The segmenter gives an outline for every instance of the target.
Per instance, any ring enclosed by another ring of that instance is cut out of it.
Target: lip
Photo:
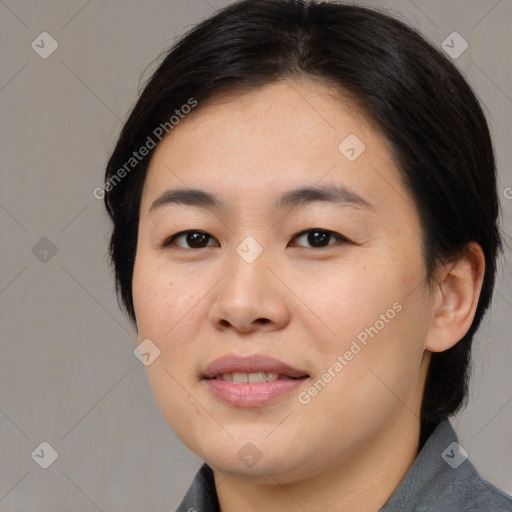
[[[212,394],[223,402],[236,407],[256,407],[264,405],[296,390],[309,378],[307,372],[293,367],[274,358],[262,355],[256,355],[243,357],[235,355],[227,355],[215,360],[206,367],[202,374],[203,381]],[[289,377],[289,379],[260,383],[237,384],[214,378],[218,375],[235,372],[247,373],[264,372],[272,372]]]
[[[203,372],[202,377],[207,379],[211,379],[226,373],[240,372],[244,373],[261,372],[273,372],[295,378],[306,376],[307,372],[293,367],[277,359],[262,355],[243,356],[231,355],[226,355],[215,360],[207,366]]]

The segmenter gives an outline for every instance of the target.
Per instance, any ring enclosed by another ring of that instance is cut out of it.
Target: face
[[[163,416],[183,443],[215,469],[263,481],[269,473],[286,482],[321,473],[353,459],[371,445],[387,439],[405,423],[419,425],[418,414],[427,364],[425,345],[432,317],[432,301],[426,286],[419,217],[409,192],[405,189],[385,138],[348,99],[343,99],[323,84],[305,80],[275,83],[246,92],[218,95],[189,115],[155,148],[143,192],[133,284],[133,295],[140,341],[150,339],[161,353],[147,368],[149,382]]]

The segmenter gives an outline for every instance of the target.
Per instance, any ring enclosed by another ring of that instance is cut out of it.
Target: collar
[[[397,488],[379,512],[454,512],[471,510],[499,512],[512,511],[512,499],[507,495],[482,478],[468,459],[465,451],[458,443],[457,435],[448,420],[443,420],[433,431],[423,446],[414,462]],[[176,512],[220,512],[213,471],[207,464],[203,463]]]

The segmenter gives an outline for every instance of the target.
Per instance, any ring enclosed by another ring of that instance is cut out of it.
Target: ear
[[[466,247],[462,255],[457,261],[444,266],[437,276],[434,291],[434,314],[426,342],[425,349],[434,352],[442,352],[450,348],[463,338],[471,326],[477,307],[482,286],[485,268],[485,258],[480,245],[475,242],[470,242]]]

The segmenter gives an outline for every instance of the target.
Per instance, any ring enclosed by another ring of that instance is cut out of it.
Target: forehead
[[[278,194],[305,185],[340,184],[364,197],[389,194],[408,195],[403,187],[387,141],[353,101],[326,85],[308,80],[290,82],[279,82],[242,92],[232,91],[216,95],[187,115],[158,145],[150,163],[143,196],[143,204],[146,210],[157,195],[167,188],[205,188],[220,198],[229,201],[254,201],[271,197],[270,205]]]

